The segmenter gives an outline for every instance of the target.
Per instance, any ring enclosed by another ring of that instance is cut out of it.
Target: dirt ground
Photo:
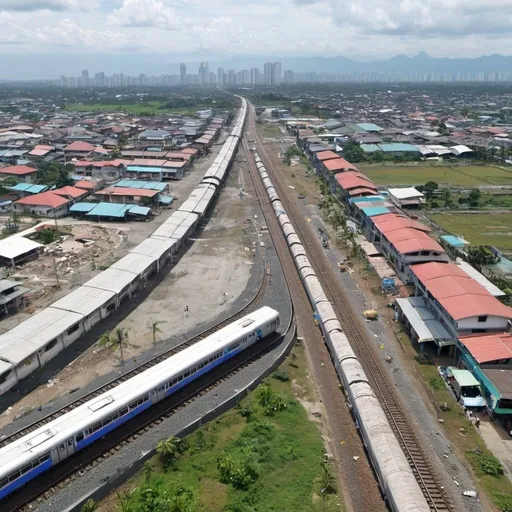
[[[57,220],[57,224],[64,232],[67,226],[73,226],[73,232],[79,239],[82,235],[87,238],[98,237],[102,240],[86,248],[81,249],[69,237],[54,254],[60,283],[60,290],[56,285],[53,255],[46,252],[33,262],[29,262],[17,268],[15,272],[10,271],[7,277],[16,280],[31,289],[28,308],[0,321],[0,334],[14,327],[36,312],[68,294],[73,289],[83,284],[119,259],[126,255],[130,249],[139,244],[154,232],[176,209],[188,196],[201,180],[205,172],[213,162],[225,139],[225,135],[219,139],[219,143],[213,146],[211,154],[194,162],[193,167],[182,180],[170,183],[170,193],[174,198],[172,208],[154,210],[155,217],[152,221],[144,222],[101,223],[64,218]],[[56,220],[43,222],[54,225]],[[49,247],[55,247],[56,243],[51,243]]]
[[[123,350],[125,359],[134,358],[153,346],[150,323],[157,321],[162,332],[157,335],[157,341],[186,332],[199,323],[212,320],[226,310],[242,293],[247,286],[254,257],[254,248],[258,238],[251,223],[246,222],[257,201],[253,196],[240,197],[241,180],[238,175],[242,167],[235,165],[231,171],[231,176],[223,189],[211,219],[199,237],[146,300],[117,326],[128,329],[129,346]],[[52,382],[38,388],[0,416],[0,428],[23,413],[46,403],[92,381],[99,376],[120,368],[119,353],[94,345],[61,372]],[[189,309],[188,313],[183,312],[185,304]]]

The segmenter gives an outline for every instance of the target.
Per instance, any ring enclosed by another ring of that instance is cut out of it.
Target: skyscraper
[[[295,74],[293,70],[286,70],[284,73],[283,83],[288,84],[294,84],[295,82]]]
[[[273,63],[264,63],[264,84],[271,87],[281,85],[281,62],[275,62]]]
[[[82,85],[84,86],[88,86],[89,84],[89,74],[88,70],[83,70],[82,73]]]
[[[208,62],[201,62],[199,67],[198,74],[198,81],[199,85],[208,85],[209,81],[209,67]]]
[[[217,77],[217,84],[222,87],[225,83],[224,76],[224,68],[220,67],[218,68]]]
[[[253,86],[255,86],[259,84],[260,80],[260,69],[256,68],[252,68],[250,72],[250,84]]]
[[[187,73],[186,65],[185,63],[181,63],[180,66],[180,81],[182,86],[186,85],[187,83],[186,77]]]

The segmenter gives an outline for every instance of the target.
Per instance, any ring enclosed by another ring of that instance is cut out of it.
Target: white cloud
[[[153,27],[166,30],[175,30],[179,26],[177,13],[172,7],[166,6],[161,0],[124,0],[123,5],[119,8],[114,10],[107,20],[110,24],[126,27]]]
[[[28,12],[42,10],[57,11],[80,10],[84,11],[93,9],[96,5],[96,1],[66,0],[0,0],[0,9],[4,9],[10,11]]]

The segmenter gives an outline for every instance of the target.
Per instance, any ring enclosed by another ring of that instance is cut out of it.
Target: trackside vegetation
[[[308,414],[295,395],[301,373],[305,375],[305,362],[302,358],[302,347],[296,347],[289,361],[236,407],[182,440],[171,438],[160,443],[157,448],[157,455],[147,462],[140,474],[130,481],[125,491],[119,493],[113,503],[99,507],[99,511],[121,511],[125,512],[166,510],[172,512],[331,512],[343,510],[340,498],[337,494],[337,482],[332,465],[325,461],[325,450],[318,427],[308,419]]]

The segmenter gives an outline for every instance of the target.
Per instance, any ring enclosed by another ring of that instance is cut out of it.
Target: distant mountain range
[[[282,70],[291,69],[297,72],[338,73],[368,73],[391,74],[413,73],[417,74],[430,73],[461,73],[512,72],[512,56],[504,56],[497,54],[475,58],[434,58],[423,52],[413,57],[398,55],[386,60],[375,60],[366,62],[353,60],[343,56],[333,57],[288,57],[267,59],[263,58],[252,58],[247,57],[231,59],[217,64],[227,69],[240,69],[252,67],[262,67],[264,62],[273,61],[280,61],[282,65]],[[210,63],[210,70],[215,70],[215,63]]]
[[[399,55],[389,59],[366,61],[360,61],[341,56],[335,57],[292,57],[244,56],[229,58],[211,55],[205,58],[198,55],[190,56],[174,56],[167,54],[150,54],[146,55],[112,54],[5,54],[0,57],[2,68],[0,72],[0,79],[14,80],[57,79],[60,75],[73,76],[80,76],[82,69],[88,69],[92,76],[101,70],[107,74],[122,73],[135,76],[142,72],[148,75],[179,74],[179,62],[187,62],[188,73],[197,73],[200,60],[208,60],[210,71],[217,72],[217,68],[241,70],[256,67],[262,70],[265,62],[278,61],[282,63],[282,71],[289,69],[300,72],[335,73],[368,73],[393,74],[412,73],[416,74],[435,73],[465,73],[512,72],[512,56],[504,56],[496,54],[474,58],[434,58],[423,52],[413,57]]]

